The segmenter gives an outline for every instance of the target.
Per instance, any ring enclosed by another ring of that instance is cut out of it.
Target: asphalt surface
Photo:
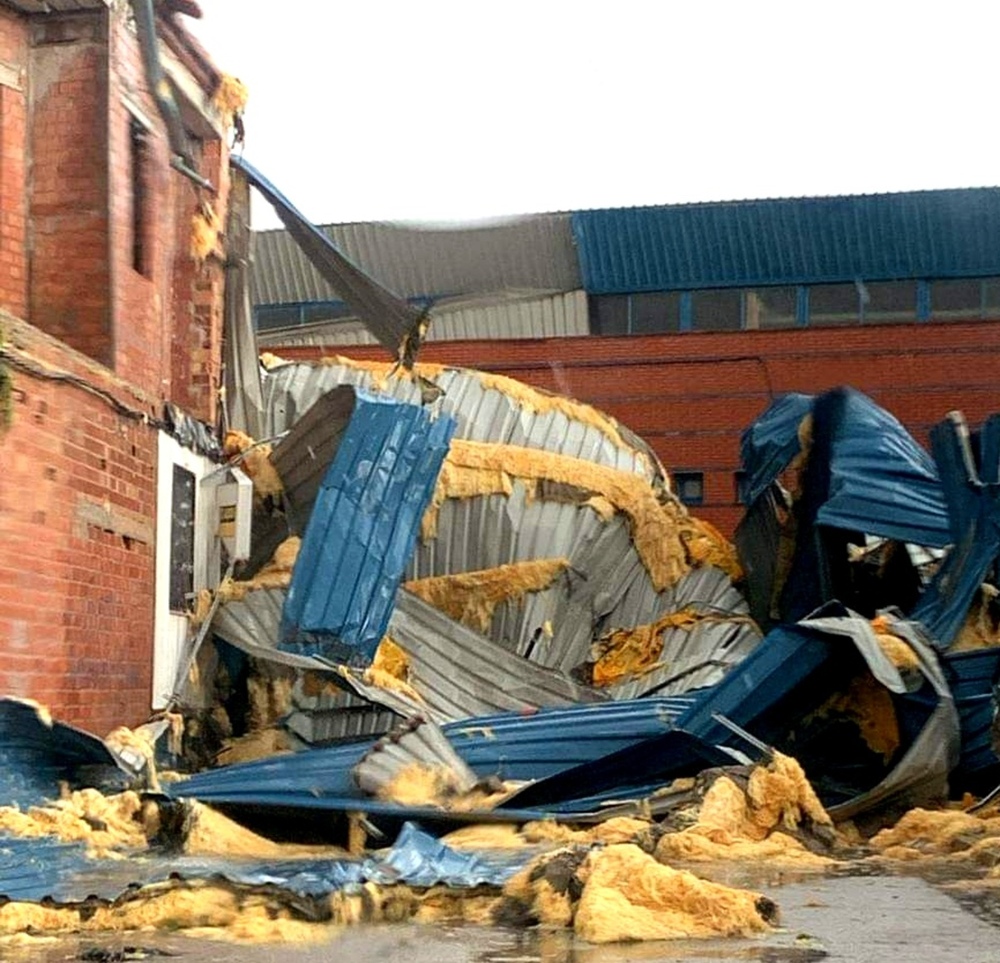
[[[1000,963],[1000,929],[963,907],[955,898],[918,878],[881,876],[823,879],[762,887],[782,908],[782,928],[764,939],[660,942],[590,946],[563,932],[514,931],[491,927],[404,924],[359,926],[331,932],[328,942],[307,946],[292,944],[246,945],[154,933],[139,933],[103,939],[71,939],[0,947],[0,959],[52,963],[83,959],[99,960],[103,949],[107,961],[142,958],[124,952],[127,946],[147,949],[147,960],[174,960],[178,963],[355,963],[585,963],[716,963],[727,960],[759,961],[763,963],[811,963],[819,960],[881,963]]]

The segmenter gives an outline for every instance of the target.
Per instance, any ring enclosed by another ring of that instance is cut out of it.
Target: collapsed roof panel
[[[285,603],[280,648],[296,654],[319,655],[334,661],[368,665],[385,631],[405,565],[411,553],[423,512],[429,501],[455,422],[445,415],[434,419],[424,408],[358,394],[354,412],[320,488],[303,540]]]

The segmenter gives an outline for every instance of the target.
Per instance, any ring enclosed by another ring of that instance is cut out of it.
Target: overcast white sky
[[[1000,4],[991,1],[924,4],[869,0],[865,3],[668,0],[505,0],[200,0],[205,19],[188,22],[221,68],[242,78],[250,88],[245,155],[314,222],[369,220],[464,220],[543,211],[709,200],[991,185],[998,183]],[[276,226],[271,210],[255,205],[255,227]]]

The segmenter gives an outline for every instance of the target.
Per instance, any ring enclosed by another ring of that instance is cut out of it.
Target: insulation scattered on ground
[[[223,451],[227,458],[243,470],[252,480],[255,494],[261,497],[279,495],[285,490],[279,476],[270,459],[272,447],[269,443],[259,443],[243,432],[235,430],[229,430],[224,438]]]
[[[573,927],[577,935],[592,943],[722,936],[746,936],[767,931],[777,919],[777,906],[758,893],[701,880],[693,874],[662,865],[634,844],[624,843],[590,850],[579,847],[542,855],[510,879],[503,889],[504,899],[495,912],[498,921],[558,927]]]
[[[43,806],[33,807],[23,811],[15,807],[0,807],[0,832],[28,838],[51,836],[66,842],[85,842],[90,855],[97,857],[112,857],[121,851],[146,849],[146,837],[142,822],[142,804],[137,793],[129,791],[107,797],[95,789],[88,788],[72,792]]]
[[[528,486],[530,497],[538,497],[540,483],[556,483],[562,499],[574,494],[582,506],[597,497],[628,517],[637,551],[657,590],[661,591],[676,583],[691,567],[686,546],[687,541],[700,534],[710,537],[707,529],[695,523],[681,504],[673,499],[661,501],[648,481],[640,476],[569,456],[533,449],[453,439],[438,479],[432,501],[423,519],[422,536],[427,540],[436,536],[438,510],[445,500],[499,494],[510,495],[515,478]]]
[[[452,618],[482,633],[488,632],[496,607],[505,601],[520,600],[528,594],[545,590],[570,566],[566,558],[544,558],[502,565],[491,569],[419,579],[405,583],[405,588]]]
[[[442,844],[459,851],[469,850],[512,849],[522,848],[530,844],[516,824],[474,824],[452,831],[441,838]]]
[[[810,851],[796,835],[820,833],[824,840],[833,840],[833,824],[796,760],[776,752],[770,765],[754,767],[744,790],[728,775],[719,775],[707,790],[692,824],[681,830],[663,835],[656,845],[656,858],[663,862],[678,860],[749,860],[766,859],[778,862],[794,862],[797,866],[818,868],[831,865],[831,858]]]
[[[877,616],[872,621],[872,628],[882,651],[895,667],[903,671],[911,670],[915,671],[920,669],[920,659],[907,641],[891,632],[889,620],[883,616]]]
[[[883,859],[899,862],[938,861],[989,869],[991,875],[1000,876],[1000,815],[993,809],[977,815],[952,809],[935,811],[918,808],[909,811],[893,826],[879,832],[869,841],[872,849]]]
[[[613,817],[586,829],[575,829],[568,825],[549,821],[536,821],[527,823],[520,827],[513,824],[476,824],[463,827],[448,834],[441,841],[452,848],[464,850],[485,849],[508,849],[535,846],[577,844],[581,845],[602,844],[607,845],[648,839],[654,826],[648,821],[631,817]]]

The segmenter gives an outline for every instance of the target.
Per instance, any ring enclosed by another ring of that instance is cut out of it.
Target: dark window
[[[936,280],[931,283],[931,317],[937,320],[981,317],[983,312],[983,283],[977,279],[964,279],[962,280]]]
[[[675,490],[678,497],[686,506],[699,506],[703,504],[704,496],[704,483],[703,472],[697,471],[678,471],[673,473],[673,478]]]
[[[860,320],[859,306],[860,298],[857,284],[818,285],[809,287],[809,324],[817,326],[822,325],[842,325],[857,324]]]
[[[692,326],[694,331],[718,331],[739,330],[741,326],[742,302],[742,292],[736,289],[692,291]]]
[[[899,282],[866,282],[859,286],[862,316],[864,321],[870,323],[911,322],[916,320],[917,300],[916,282],[911,281]]]
[[[744,308],[745,326],[748,330],[783,328],[793,327],[796,323],[797,293],[795,287],[776,287],[751,290],[745,291],[745,304]]]
[[[680,315],[680,294],[676,292],[637,293],[631,296],[629,324],[629,332],[635,334],[644,334],[679,331]]]
[[[627,295],[596,295],[590,297],[590,309],[591,329],[593,334],[602,335],[619,335],[628,333],[629,299]]]
[[[173,473],[170,573],[170,590],[169,603],[171,611],[183,612],[188,608],[194,587],[194,564],[195,478],[193,473],[175,464]]]
[[[150,253],[150,239],[148,235],[149,217],[148,213],[149,191],[149,155],[148,132],[134,117],[130,122],[129,141],[130,145],[129,158],[130,162],[132,213],[132,265],[134,270],[148,277],[152,272]]]
[[[995,318],[1000,317],[1000,279],[994,278],[991,278],[982,280],[982,302],[983,316],[989,318]]]
[[[746,483],[747,475],[745,470],[741,469],[734,472],[733,478],[734,486],[734,503],[740,504],[744,504],[743,491]]]

